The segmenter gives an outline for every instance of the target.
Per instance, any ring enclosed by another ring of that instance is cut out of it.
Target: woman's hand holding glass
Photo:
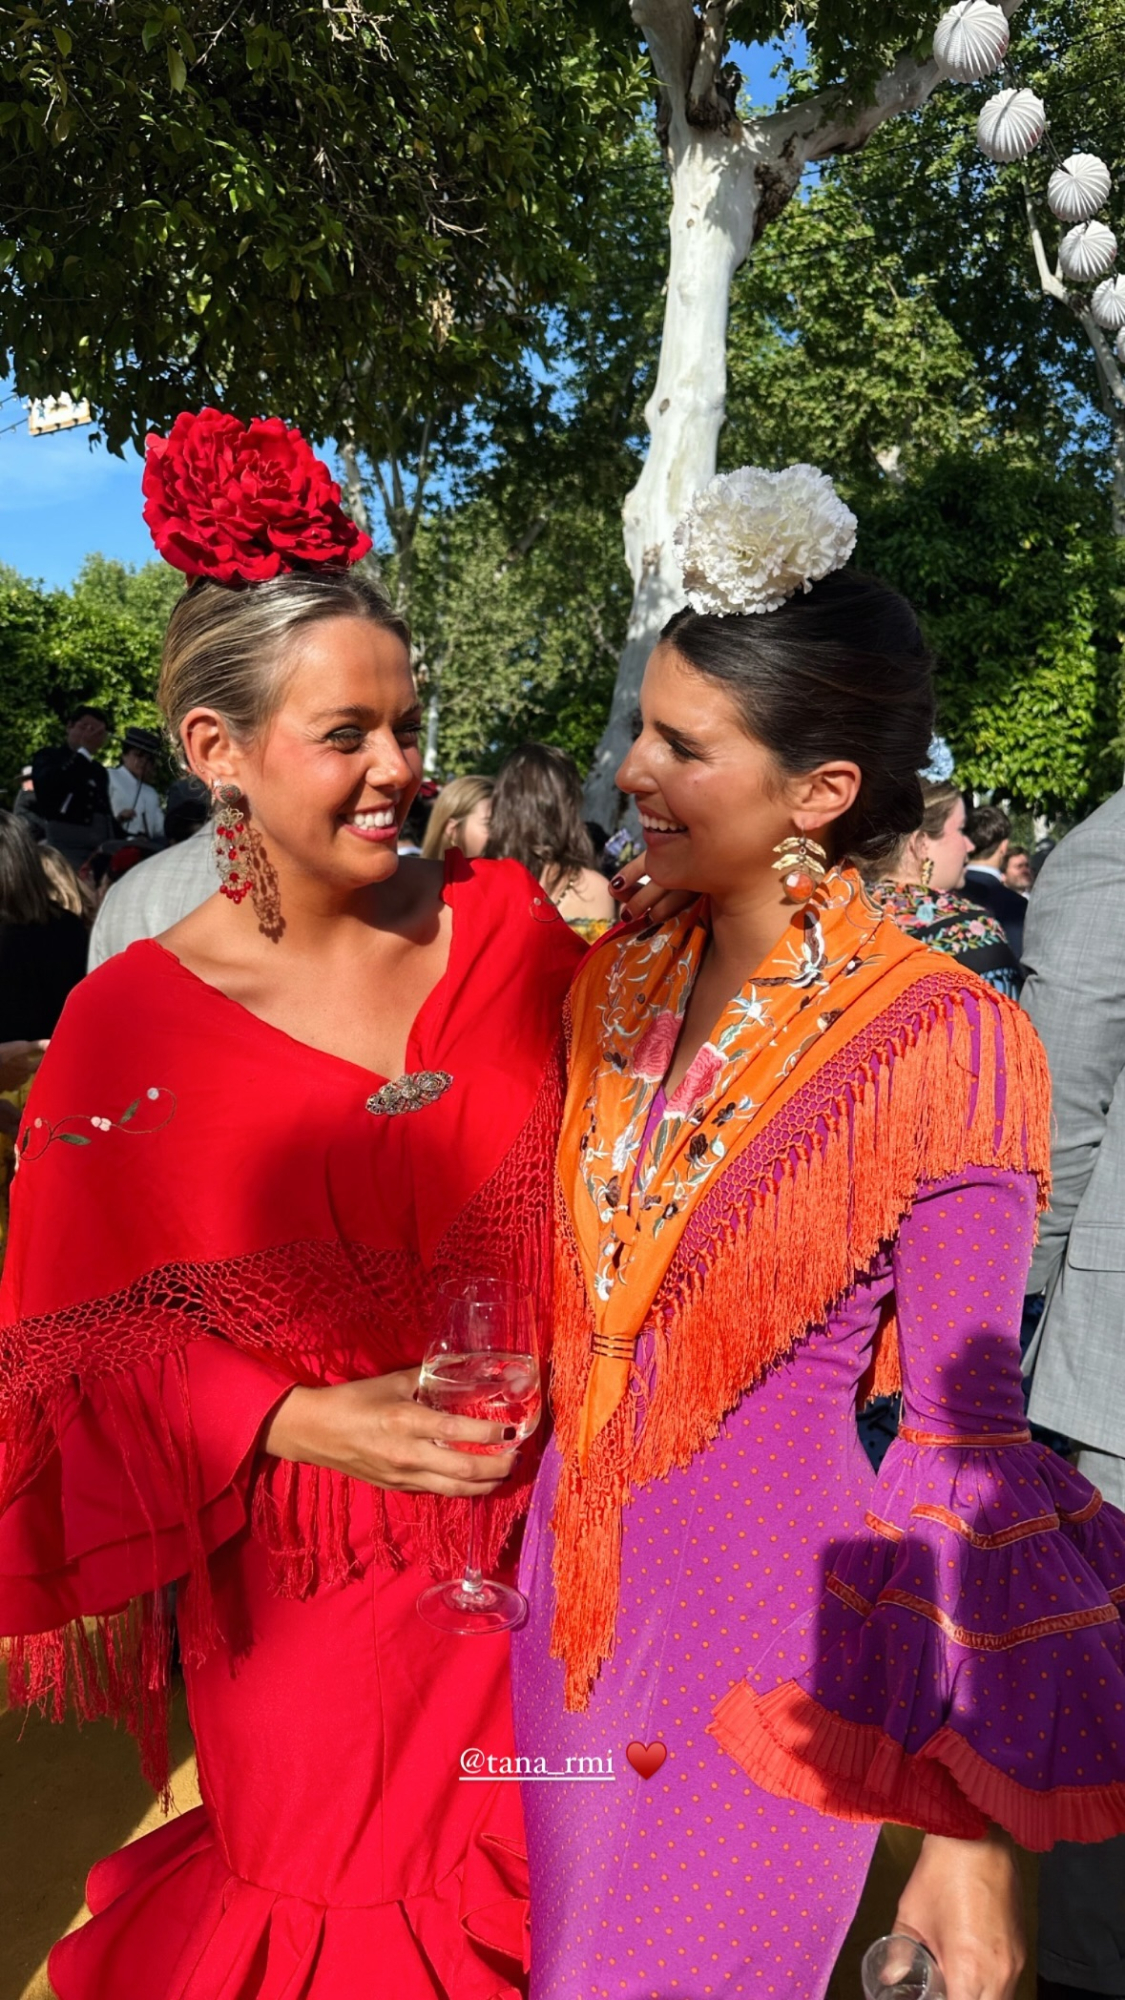
[[[997,1829],[980,1841],[928,1836],[899,1903],[894,1932],[922,1940],[938,1963],[948,2000],[1012,2000],[1025,1957],[1021,1916],[1021,1888],[1014,1852],[1007,1836]]]
[[[420,1372],[417,1367],[338,1385],[293,1388],[276,1409],[263,1436],[263,1450],[282,1459],[326,1467],[392,1490],[435,1493],[447,1497],[484,1497],[496,1491],[510,1475],[515,1463],[514,1426],[445,1414],[415,1401]],[[458,1447],[475,1446],[478,1456]]]

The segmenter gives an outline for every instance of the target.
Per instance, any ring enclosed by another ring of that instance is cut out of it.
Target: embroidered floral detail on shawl
[[[97,1114],[74,1114],[54,1121],[36,1116],[25,1126],[16,1149],[15,1166],[32,1165],[45,1154],[53,1143],[59,1142],[73,1146],[87,1146],[93,1143],[90,1134],[107,1134],[112,1131],[128,1133],[132,1136],[148,1136],[162,1130],[175,1115],[177,1101],[174,1091],[152,1085],[135,1097],[116,1118]]]

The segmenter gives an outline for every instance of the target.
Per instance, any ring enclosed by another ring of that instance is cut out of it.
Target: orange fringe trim
[[[1049,1082],[1042,1048],[1027,1017],[961,969],[950,969],[948,992],[920,1004],[919,1014],[858,1062],[849,1087],[817,1108],[830,1131],[799,1134],[781,1117],[776,1158],[759,1183],[732,1209],[718,1238],[674,1285],[666,1278],[647,1321],[655,1336],[655,1386],[649,1399],[639,1376],[591,1445],[584,1473],[579,1467],[577,1445],[595,1327],[570,1220],[560,1190],[553,1393],[563,1468],[554,1518],[556,1605],[551,1651],[566,1662],[566,1706],[583,1709],[602,1662],[612,1653],[618,1596],[622,1510],[634,1490],[691,1461],[754,1382],[829,1312],[897,1230],[922,1186],[948,1178],[969,1165],[1034,1174],[1044,1206],[1049,1182]],[[968,988],[979,1007],[979,1068],[973,1064],[973,1032],[964,1004]],[[997,1118],[995,1084],[1002,1041],[1006,1089],[1003,1120]],[[881,1390],[900,1386],[891,1346],[881,1364]]]
[[[741,1681],[719,1703],[708,1731],[762,1789],[843,1820],[867,1823],[895,1822],[953,1838],[982,1838],[993,1824],[1000,1824],[1027,1850],[1043,1853],[1059,1840],[1087,1843],[1110,1839],[1125,1829],[1125,1783],[1031,1791],[985,1762],[950,1726],[942,1726],[920,1752],[908,1753],[876,1725],[856,1724],[829,1713],[792,1681],[759,1698]]]

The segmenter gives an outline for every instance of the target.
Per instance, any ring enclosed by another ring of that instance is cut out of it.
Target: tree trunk
[[[631,741],[641,679],[656,633],[683,601],[680,563],[672,538],[676,522],[715,471],[718,439],[725,411],[727,327],[731,281],[749,248],[758,201],[750,154],[721,131],[693,129],[682,111],[673,113],[667,140],[672,189],[668,290],[657,378],[645,413],[652,444],[639,478],[625,501],[623,513],[626,556],[634,582],[634,600],[607,728],[597,749],[586,792],[589,815],[611,828],[618,819],[615,773]]]
[[[1125,538],[1125,375],[1107,335],[1094,319],[1087,301],[1069,288],[1059,267],[1052,268],[1047,256],[1042,232],[1026,172],[1023,177],[1024,197],[1029,236],[1040,286],[1044,295],[1066,306],[1079,320],[1091,345],[1103,408],[1111,426],[1113,487],[1112,510],[1113,533],[1120,538]]]
[[[439,663],[430,669],[428,677],[428,697],[423,758],[423,776],[428,779],[436,778],[439,766],[439,740],[441,705],[441,676]]]
[[[721,65],[732,0],[632,0],[632,17],[648,48],[662,91],[661,129],[666,145],[672,192],[669,277],[657,383],[645,413],[652,441],[644,468],[624,507],[626,556],[634,582],[633,605],[609,718],[586,787],[587,814],[611,829],[620,818],[614,776],[628,746],[645,662],[663,623],[683,603],[681,571],[672,539],[675,523],[716,470],[718,440],[725,409],[727,323],[731,280],[759,234],[788,203],[808,163],[860,147],[889,118],[922,105],[942,79],[936,64],[904,56],[881,78],[869,101],[858,103],[842,91],[826,92],[745,124],[736,116]],[[1015,12],[1021,0],[1000,0],[1007,17]]]
[[[361,470],[354,441],[348,438],[341,447],[341,459],[344,476],[344,500],[347,513],[361,531],[371,536],[371,526]],[[358,564],[359,571],[381,589],[384,585],[382,570],[373,546]]]
[[[1113,430],[1113,493],[1112,514],[1114,535],[1125,539],[1125,411],[1118,405],[1112,414]]]

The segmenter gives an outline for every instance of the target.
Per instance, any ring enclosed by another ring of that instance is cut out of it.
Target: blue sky
[[[88,428],[31,438],[25,418],[16,430],[6,428],[16,421],[20,406],[8,400],[0,410],[0,561],[51,586],[70,584],[87,555],[95,551],[136,565],[150,560],[155,552],[141,517],[140,458],[131,449],[123,460],[114,457],[101,445],[91,446]]]
[[[150,560],[155,552],[141,517],[140,458],[131,448],[119,459],[91,440],[88,428],[33,439],[14,397],[0,383],[0,561],[53,587],[70,585],[88,554],[95,553],[136,565]],[[775,48],[737,46],[730,52],[743,73],[746,94],[758,106],[774,100],[777,88],[769,76],[778,54]]]

